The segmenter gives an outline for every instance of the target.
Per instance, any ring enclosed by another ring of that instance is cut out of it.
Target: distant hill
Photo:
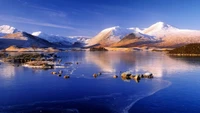
[[[194,44],[190,44],[180,47],[176,48],[170,51],[169,50],[169,54],[181,54],[179,55],[183,54],[181,55],[187,55],[192,54],[190,55],[195,54],[199,54],[200,56],[200,43],[192,43]]]
[[[36,32],[33,32],[32,35],[35,36],[36,36],[47,41],[57,45],[61,47],[64,46],[62,47],[66,47],[69,46],[67,47],[73,46],[79,44],[79,45],[83,45],[87,43],[87,42],[90,38],[86,36],[64,36],[49,34],[44,33],[40,31]]]
[[[55,45],[43,39],[41,39],[28,33],[24,32],[17,32],[12,34],[8,34],[4,36],[2,37],[4,38],[0,38],[0,49],[4,49],[10,46],[14,45],[20,47],[31,47],[33,46],[42,48],[51,47],[55,47]]]

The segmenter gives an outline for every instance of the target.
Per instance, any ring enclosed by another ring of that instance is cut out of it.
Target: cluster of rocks
[[[136,81],[136,82],[140,82],[138,81],[142,78],[149,78],[149,79],[153,78],[153,74],[151,73],[138,74],[134,75],[129,72],[124,72],[121,74],[121,78],[124,80],[128,80],[132,79]]]
[[[56,76],[61,77],[63,72],[61,69],[59,72],[55,72],[55,71],[51,73],[54,75],[58,75]],[[71,77],[68,75],[64,75],[63,79],[64,78],[67,79]]]

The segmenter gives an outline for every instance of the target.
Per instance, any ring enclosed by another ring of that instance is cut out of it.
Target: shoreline
[[[167,55],[174,56],[190,56],[195,57],[196,56],[200,56],[200,54],[169,54]]]

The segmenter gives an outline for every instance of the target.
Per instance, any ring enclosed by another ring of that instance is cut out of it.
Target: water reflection
[[[40,110],[48,111],[49,109],[55,111],[55,113],[63,112],[67,110],[73,110],[70,112],[96,113],[97,112],[103,113],[108,112],[121,113],[125,113],[139,100],[169,86],[170,82],[162,79],[165,76],[172,76],[171,73],[182,72],[186,72],[194,69],[198,69],[196,65],[193,65],[192,60],[188,59],[180,60],[180,58],[172,58],[162,53],[152,52],[79,52],[75,53],[60,53],[62,56],[63,62],[71,61],[72,62],[81,62],[79,65],[75,64],[69,65],[67,69],[63,69],[63,73],[71,74],[68,80],[50,74],[53,70],[36,70],[20,67],[15,67],[5,64],[0,66],[0,73],[3,78],[13,78],[13,80],[9,86],[2,86],[6,83],[4,79],[0,79],[0,106],[6,106],[1,108],[0,107],[0,112],[12,113],[19,112],[40,112]],[[123,80],[129,83],[121,81],[121,77],[114,79],[112,75],[120,75],[120,73],[125,71],[129,71],[133,73],[142,73],[149,72],[153,73],[156,78],[150,79],[141,79],[141,82],[125,79]],[[101,76],[97,77],[96,79],[92,77],[93,72],[103,72]],[[56,69],[53,71],[58,71],[61,69]],[[34,76],[36,75],[42,75],[40,76]],[[32,95],[26,95],[30,93]],[[139,82],[139,84],[134,83]],[[16,105],[18,106],[11,106]]]
[[[129,71],[133,73],[142,73],[149,72],[153,73],[155,77],[163,77],[165,74],[166,76],[178,71],[190,71],[195,68],[195,65],[191,64],[191,59],[187,59],[181,60],[173,58],[169,56],[164,53],[152,52],[105,52],[88,52],[85,57],[87,61],[96,64],[102,71],[109,72],[115,74],[120,74],[116,72],[123,71]]]
[[[1,66],[0,64],[0,77],[6,78],[9,79],[15,76],[15,67],[11,65],[7,64],[3,64],[3,62]]]

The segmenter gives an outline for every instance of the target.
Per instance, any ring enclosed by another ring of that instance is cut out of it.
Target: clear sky
[[[64,36],[75,35],[93,36],[103,29],[109,27],[117,26],[126,27],[135,27],[144,28],[149,26],[159,21],[161,21],[179,28],[195,29],[200,30],[200,0],[0,0],[0,26],[5,24],[13,26],[21,30],[26,31],[30,33],[36,31],[42,31],[46,33],[64,35]]]

